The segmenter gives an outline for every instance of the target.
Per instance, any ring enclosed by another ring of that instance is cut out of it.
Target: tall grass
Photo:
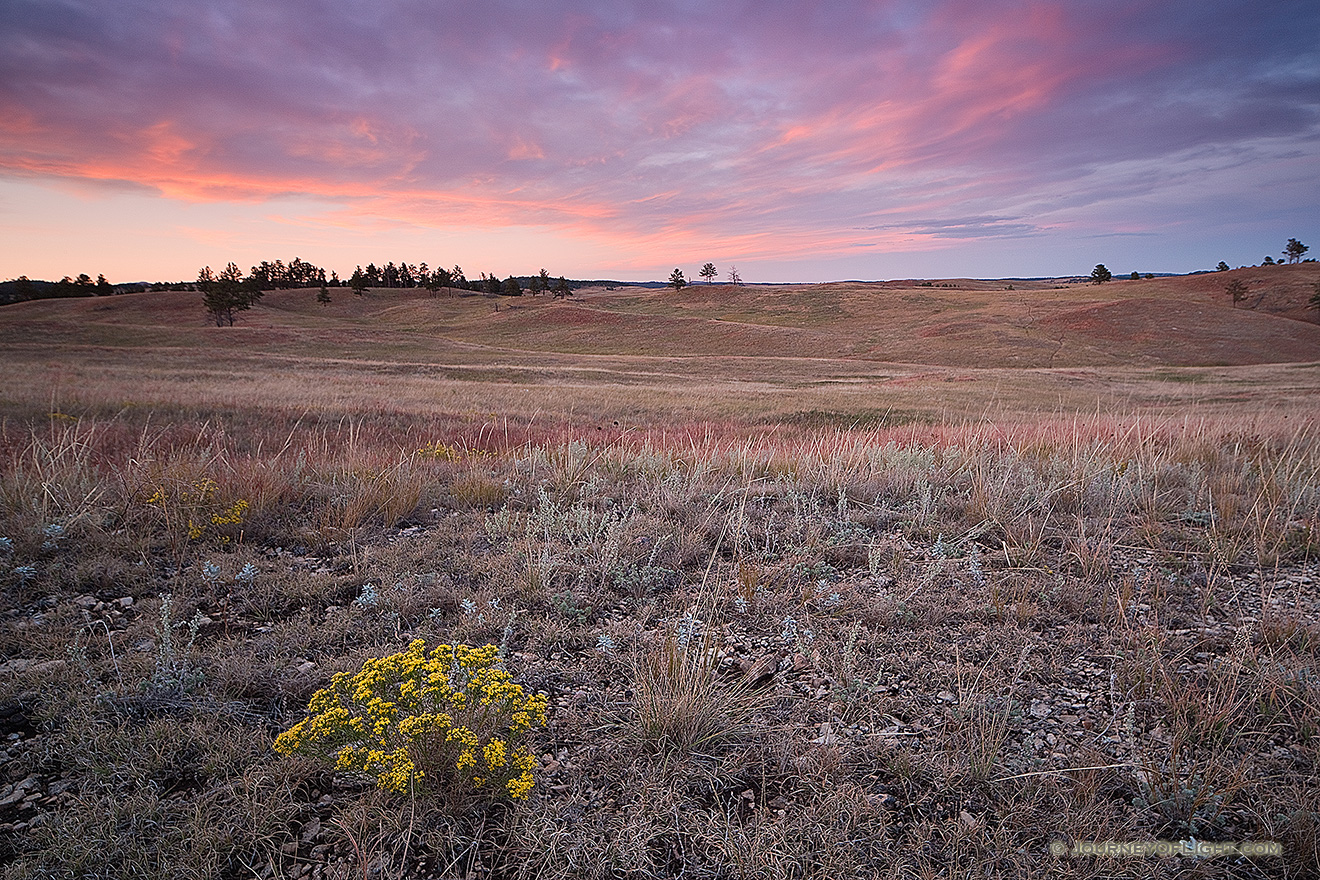
[[[14,614],[0,621],[1,673],[0,720],[23,717],[8,766],[71,785],[35,833],[3,838],[8,878],[89,872],[99,848],[146,876],[171,876],[189,856],[207,873],[286,874],[309,862],[326,872],[480,870],[499,877],[836,876],[838,872],[1038,874],[1053,869],[1047,835],[1269,835],[1292,848],[1281,868],[1303,877],[1315,862],[1320,803],[1283,779],[1315,771],[1318,629],[1304,584],[1320,557],[1320,440],[1312,423],[1283,427],[1258,418],[1107,417],[902,425],[843,430],[701,423],[655,431],[482,416],[343,418],[309,413],[234,411],[7,420],[0,435],[0,588]],[[528,807],[455,817],[423,803],[387,844],[384,806],[308,767],[273,765],[264,744],[328,677],[416,638],[502,644],[509,668],[552,699],[538,783]],[[154,658],[186,637],[189,699],[149,700]],[[157,844],[137,840],[149,823],[163,831]]]

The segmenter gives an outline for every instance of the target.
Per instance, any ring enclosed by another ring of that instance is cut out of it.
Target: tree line
[[[383,269],[370,264],[364,269],[360,266],[356,267],[348,282],[348,286],[359,295],[371,288],[424,288],[434,294],[440,291],[472,291],[495,295],[520,296],[527,292],[533,295],[552,294],[556,297],[572,296],[572,287],[564,275],[554,280],[546,269],[541,269],[538,274],[527,276],[507,276],[502,281],[498,274],[481,272],[478,279],[469,279],[461,266],[455,265],[452,269],[440,268],[432,270],[424,263],[414,265],[388,263]]]
[[[573,288],[565,277],[552,278],[546,268],[531,276],[509,276],[501,280],[496,273],[480,273],[480,280],[469,280],[461,266],[431,269],[425,261],[417,264],[387,262],[383,267],[369,262],[365,268],[358,264],[346,282],[336,274],[296,257],[288,263],[263,261],[246,274],[231,261],[217,274],[208,265],[200,270],[194,288],[202,294],[205,308],[217,326],[233,326],[236,313],[247,310],[260,299],[265,290],[319,287],[317,300],[323,304],[331,303],[330,288],[347,287],[360,297],[372,288],[424,288],[434,294],[446,289],[452,295],[458,291],[476,291],[492,295],[521,296],[525,290],[533,295],[546,294],[556,298],[573,296]]]
[[[94,282],[89,275],[83,273],[75,277],[65,276],[58,282],[34,280],[22,275],[12,280],[0,283],[0,304],[37,299],[112,295],[119,292],[124,292],[122,286],[111,285],[102,273]]]

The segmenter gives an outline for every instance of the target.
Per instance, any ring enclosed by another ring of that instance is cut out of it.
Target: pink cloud
[[[707,247],[755,255],[796,255],[935,246],[953,236],[1020,234],[1064,224],[1034,222],[1031,212],[1087,209],[1105,198],[1091,186],[1097,168],[1174,155],[1201,145],[1239,144],[1254,156],[1262,132],[1314,151],[1318,101],[1298,98],[1310,81],[1295,41],[1262,11],[1251,21],[1272,40],[1249,56],[1230,54],[1242,35],[1226,30],[1188,38],[1179,4],[1130,2],[1097,8],[1059,2],[820,3],[771,1],[751,7],[583,2],[434,7],[389,0],[365,8],[320,0],[274,5],[247,0],[218,0],[199,11],[161,3],[79,9],[78,18],[62,19],[32,0],[10,6],[16,51],[0,63],[0,175],[131,182],[182,200],[257,200],[297,193],[339,202],[356,214],[424,225],[550,226],[640,254]],[[990,216],[1010,218],[997,225],[954,222]],[[1292,103],[1265,99],[1291,90]]]

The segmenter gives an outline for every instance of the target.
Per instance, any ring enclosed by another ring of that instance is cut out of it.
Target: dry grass
[[[676,624],[676,631],[666,631],[655,644],[645,645],[631,661],[634,694],[632,723],[637,737],[647,751],[663,757],[713,751],[745,732],[758,701],[749,677],[741,674],[725,677],[719,668],[721,655],[703,621],[694,616],[687,616]]]
[[[333,420],[216,415],[162,423],[126,414],[103,423],[58,419],[5,427],[0,523],[13,545],[2,565],[11,614],[0,631],[7,657],[0,701],[10,719],[9,784],[34,774],[40,798],[4,813],[10,877],[113,873],[291,874],[307,863],[326,876],[468,874],[502,877],[857,876],[983,872],[1026,876],[1060,867],[1091,877],[1104,863],[1054,861],[1051,839],[1263,838],[1284,844],[1284,860],[1226,865],[1241,876],[1306,875],[1317,863],[1315,805],[1286,782],[1315,771],[1319,611],[1307,586],[1320,546],[1320,451],[1312,428],[1268,430],[1257,421],[1109,419],[826,430],[770,437],[712,429],[674,438],[623,432],[550,440],[527,423]],[[553,700],[539,783],[528,806],[448,815],[431,804],[391,805],[270,754],[267,743],[330,675],[416,638],[508,645],[512,671]],[[184,537],[144,499],[168,477],[183,486],[212,479],[220,499],[256,498],[240,532]],[[163,624],[160,592],[172,593],[172,618]],[[159,674],[189,670],[186,688]]]
[[[861,428],[985,418],[997,422],[1102,412],[1206,417],[1247,412],[1274,419],[1316,417],[1320,329],[1300,305],[1320,270],[1309,264],[1271,269],[1258,285],[1265,296],[1254,310],[1232,309],[1221,294],[1223,275],[1065,286],[959,282],[957,289],[921,288],[908,283],[664,291],[583,291],[572,304],[526,297],[495,314],[486,297],[432,298],[414,291],[380,291],[367,298],[343,296],[328,309],[316,304],[314,291],[273,292],[235,328],[206,327],[195,293],[140,294],[113,299],[42,301],[6,307],[0,338],[8,377],[2,400],[32,415],[52,409],[101,419],[127,409],[300,411],[382,416],[429,414],[489,420],[490,412],[543,424],[683,432],[689,422]]]
[[[1320,452],[1312,366],[1015,371],[902,367],[842,359],[568,357],[462,347],[420,332],[380,341],[356,363],[269,347],[316,312],[289,298],[266,324],[195,357],[127,349],[206,330],[144,329],[145,299],[89,328],[54,327],[65,361],[14,347],[0,428],[0,732],[0,876],[453,877],[517,878],[1110,876],[1119,868],[1153,876],[1311,877],[1320,871],[1320,801],[1308,781],[1320,773],[1320,605]],[[331,677],[413,640],[504,644],[510,672],[551,699],[536,787],[528,804],[452,811],[437,803],[390,799],[271,752],[269,744]],[[1051,856],[1052,842],[1190,837],[1279,842],[1282,858],[1115,862]],[[797,298],[765,290],[743,303],[696,290],[685,306],[817,333],[859,290],[822,290]],[[322,329],[332,345],[352,338],[347,323],[400,307],[381,298],[326,307]],[[657,294],[621,294],[587,302],[622,315],[679,307]],[[880,288],[970,309],[966,289]],[[495,333],[461,310],[482,304],[457,300],[447,333]],[[1175,280],[1127,292],[1212,295]],[[1096,290],[1038,291],[1075,305]],[[441,300],[409,304],[408,321],[422,320]]]

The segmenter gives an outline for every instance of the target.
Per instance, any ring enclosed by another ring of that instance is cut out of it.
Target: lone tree
[[[1296,263],[1300,261],[1302,257],[1310,248],[1303,244],[1295,238],[1289,238],[1283,254],[1288,258],[1288,263]]]
[[[1248,288],[1246,284],[1239,279],[1234,279],[1225,286],[1225,291],[1231,298],[1234,308],[1245,299],[1248,292]]]
[[[1220,261],[1216,267],[1216,271],[1220,272],[1225,271],[1229,271],[1230,267],[1226,262]]]
[[[235,312],[249,309],[262,295],[259,281],[255,277],[246,279],[236,264],[229,262],[217,276],[208,266],[199,271],[196,288],[203,294],[204,305],[218,326],[233,326]]]
[[[684,274],[680,268],[675,268],[671,274],[668,281],[669,285],[674,287],[675,291],[682,291],[680,290],[688,284],[687,280]]]
[[[1101,284],[1112,280],[1112,273],[1102,264],[1097,264],[1090,275],[1092,283]]]
[[[736,286],[738,285],[742,285],[742,280],[735,266],[731,266],[728,272],[728,279],[731,284]]]
[[[572,289],[568,282],[564,276],[560,276],[555,283],[553,290],[553,297],[556,299],[563,297],[571,297],[573,293]]]
[[[707,284],[713,283],[713,281],[718,274],[718,272],[714,264],[708,261],[702,268],[698,274],[705,279]]]
[[[1140,280],[1140,273],[1134,270],[1130,276],[1130,280]]]

